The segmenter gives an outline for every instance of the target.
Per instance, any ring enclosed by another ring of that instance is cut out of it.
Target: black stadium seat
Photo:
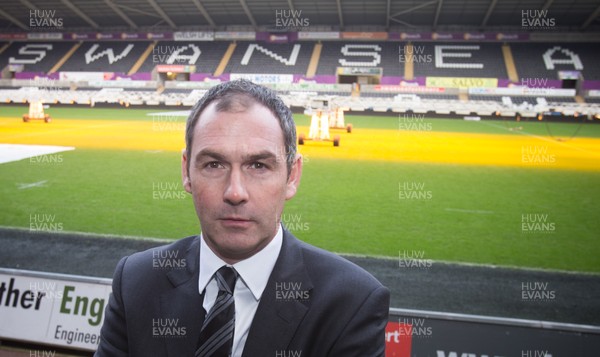
[[[501,43],[428,43],[430,42],[413,43],[413,54],[422,53],[425,57],[414,63],[414,75],[418,77],[434,76],[435,77],[460,77],[499,78],[508,78],[502,52]]]
[[[46,73],[63,57],[74,44],[74,42],[45,42],[13,42],[0,56],[0,66],[3,68],[10,63],[20,64],[24,64],[24,71],[29,72],[41,72]]]
[[[123,73],[127,73],[132,67],[150,43],[146,41],[123,42],[91,41],[89,42],[84,42],[61,68],[60,71],[97,71]]]
[[[510,43],[518,74],[520,78],[535,78],[558,79],[558,71],[580,71],[586,80],[600,80],[600,66],[597,65],[598,59],[598,55],[597,44],[579,43],[570,43],[566,44],[554,43]],[[550,66],[544,59],[545,52],[551,61]],[[557,63],[565,60],[566,63]]]
[[[307,71],[314,46],[314,42],[302,42],[279,44],[254,41],[239,41],[233,54],[225,70],[226,73],[272,74],[293,74],[304,75]]]
[[[204,73],[213,74],[217,68],[228,47],[229,43],[225,41],[203,42],[171,41],[162,41],[157,43],[153,50],[137,72],[151,72],[156,65],[165,64],[196,65],[195,73]]]

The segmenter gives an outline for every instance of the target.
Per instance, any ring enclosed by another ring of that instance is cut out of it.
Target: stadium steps
[[[413,57],[411,56],[405,56],[406,59],[404,63],[404,78],[407,80],[413,80],[414,78],[414,66]],[[412,43],[407,43],[405,46],[404,53],[409,54],[413,54],[413,47]]]
[[[506,67],[507,73],[511,82],[519,82],[519,78],[516,67],[515,63],[510,46],[508,44],[504,44],[502,47],[502,51]]]
[[[306,77],[309,78],[313,78],[316,73],[322,49],[323,46],[321,42],[319,42],[315,44],[309,65],[306,73]]]
[[[68,52],[53,66],[47,74],[51,74],[57,72],[69,59],[77,50],[82,44],[84,42],[80,41],[78,43],[74,44]]]
[[[9,68],[11,66],[6,65],[4,68],[0,68],[1,72],[0,74],[0,78],[4,79],[7,78],[12,78],[12,76],[11,72]],[[2,54],[9,46],[10,48],[11,43],[7,43],[1,48],[0,49],[0,54]]]
[[[580,104],[584,104],[586,103],[584,98],[580,95],[576,95],[575,98],[575,102]]]
[[[132,67],[127,74],[127,75],[131,75],[137,72],[142,65],[143,65],[145,61],[153,50],[156,45],[157,45],[158,41],[154,41],[154,42],[148,45],[148,46]]]
[[[213,74],[213,76],[218,76],[222,75],[230,60],[232,56],[237,45],[234,41],[228,47],[226,51],[217,68]]]
[[[0,49],[0,54],[2,54],[9,46],[10,48],[11,43],[7,43],[5,44]]]

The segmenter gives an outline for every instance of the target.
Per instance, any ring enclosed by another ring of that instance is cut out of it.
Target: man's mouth
[[[250,219],[236,216],[228,216],[219,219],[224,226],[226,227],[233,228],[246,228],[253,222]]]

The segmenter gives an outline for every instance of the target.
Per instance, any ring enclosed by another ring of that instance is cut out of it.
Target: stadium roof
[[[316,31],[492,31],[543,31],[600,32],[600,3],[595,0],[394,0],[0,0],[0,32],[23,32],[57,30],[51,26],[31,26],[31,19],[44,17],[61,20],[60,31],[160,31],[183,30],[271,31],[286,30],[281,25],[293,13],[292,17],[301,21],[299,30]],[[538,17],[546,26],[523,26],[523,21],[534,21]],[[31,10],[46,10],[47,12],[36,12]]]

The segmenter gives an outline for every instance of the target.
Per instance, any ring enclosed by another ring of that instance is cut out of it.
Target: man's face
[[[269,109],[262,105],[254,102],[246,108],[235,105],[231,112],[218,112],[214,101],[206,107],[196,123],[193,134],[193,142],[189,159],[184,151],[182,162],[183,185],[187,192],[192,194],[195,207],[206,243],[216,254],[228,263],[234,263],[252,256],[266,246],[276,234],[284,203],[295,195],[300,180],[302,165],[300,155],[296,157],[288,179],[283,133],[278,120]],[[186,168],[189,160],[189,172]]]

